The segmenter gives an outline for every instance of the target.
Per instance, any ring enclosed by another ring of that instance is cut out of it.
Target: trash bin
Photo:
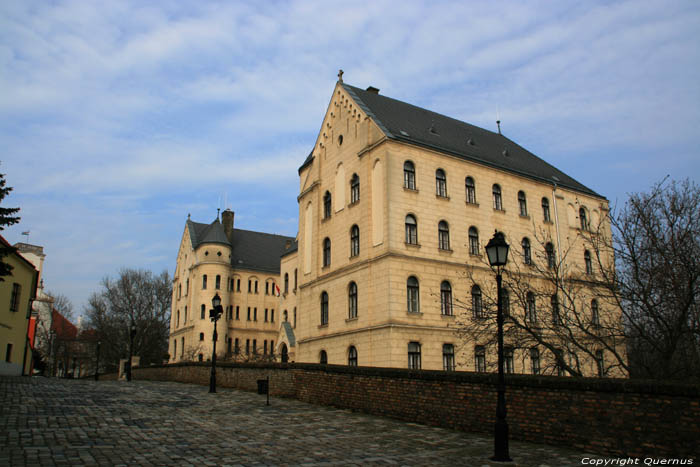
[[[268,380],[266,379],[259,379],[258,381],[257,379],[258,394],[267,394],[268,392]]]

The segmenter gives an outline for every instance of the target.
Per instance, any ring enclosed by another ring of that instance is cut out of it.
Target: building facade
[[[213,298],[217,293],[221,299],[224,312],[217,324],[217,356],[226,359],[271,359],[275,348],[281,317],[279,294],[280,258],[285,249],[292,249],[294,238],[233,228],[234,212],[227,210],[211,224],[196,223],[188,219],[181,241],[173,283],[173,295],[171,311],[169,350],[170,362],[209,360],[212,354],[214,324],[209,317]]]
[[[0,283],[0,347],[3,353],[3,359],[0,363],[0,375],[26,375],[31,373],[32,347],[29,337],[32,303],[36,296],[38,277],[38,272],[31,263],[19,253],[15,252],[2,259],[12,267],[11,275],[3,277]],[[6,248],[11,245],[0,235],[0,240]]]
[[[464,327],[479,315],[496,280],[486,261],[484,247],[495,231],[503,232],[511,248],[511,268],[537,293],[515,289],[523,283],[515,281],[510,295],[514,316],[517,308],[531,320],[539,313],[542,323],[556,321],[560,303],[559,292],[546,293],[549,270],[580,278],[579,297],[602,315],[620,320],[615,309],[598,309],[590,252],[584,241],[593,230],[609,236],[608,200],[503,136],[379,94],[376,88],[359,89],[338,80],[313,149],[300,168],[298,241],[280,252],[279,277],[269,276],[283,285],[279,303],[283,316],[276,341],[276,352],[292,361],[404,368],[484,371],[496,359],[493,341],[465,338]],[[514,331],[507,335],[508,371],[526,373],[562,372],[553,354],[563,350],[524,342]],[[582,375],[617,374],[604,366],[605,346],[579,355],[572,351],[567,360],[576,359]],[[604,253],[600,263],[612,265],[612,254]],[[547,333],[552,326],[543,326],[538,332]],[[615,341],[610,348],[617,349],[621,344]]]

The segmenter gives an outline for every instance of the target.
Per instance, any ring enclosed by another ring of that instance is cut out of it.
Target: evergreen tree
[[[0,231],[4,230],[5,227],[13,225],[19,222],[20,218],[14,215],[21,209],[17,208],[8,208],[0,206]],[[3,261],[4,257],[15,252],[15,248],[9,245],[0,244],[0,281],[4,281],[3,276],[11,275],[12,267]],[[12,191],[12,187],[6,187],[6,182],[3,174],[0,174],[0,203]]]

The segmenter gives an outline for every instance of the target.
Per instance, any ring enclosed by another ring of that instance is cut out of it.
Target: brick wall
[[[642,457],[697,457],[700,453],[700,386],[626,380],[510,375],[507,379],[508,420],[511,439],[558,445],[565,445],[599,454]],[[270,376],[270,391],[273,396],[293,397],[306,402],[345,408],[415,422],[467,431],[489,433],[493,431],[496,396],[496,375],[459,372],[424,371],[295,363],[291,364],[221,364],[217,373],[217,384],[252,391],[257,389],[256,380]],[[200,362],[134,369],[135,379],[171,380],[208,385],[210,367]]]

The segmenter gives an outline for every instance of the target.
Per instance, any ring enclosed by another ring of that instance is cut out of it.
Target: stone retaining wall
[[[640,457],[698,457],[700,434],[700,386],[615,379],[567,378],[521,375],[508,375],[507,380],[508,421],[511,439],[558,445],[565,445],[599,454]],[[355,410],[420,423],[475,432],[492,433],[495,411],[495,375],[463,372],[419,371],[396,369],[309,364],[224,364],[218,365],[217,385],[252,391],[257,390],[256,380],[270,377],[270,392],[272,396],[292,397],[307,402]],[[134,378],[179,381],[209,385],[210,367],[204,362],[134,369]]]

